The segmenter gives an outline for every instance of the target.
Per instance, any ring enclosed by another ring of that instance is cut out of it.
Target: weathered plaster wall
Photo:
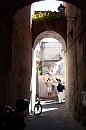
[[[14,108],[15,104],[16,99],[21,98],[27,98],[29,101],[30,95],[30,89],[31,77],[31,73],[32,69],[31,71],[32,55],[31,57],[32,53],[31,37],[30,20],[30,6],[26,6],[28,7],[24,7],[23,9],[18,11],[18,12],[13,19],[13,40],[12,44],[13,48],[13,60],[12,58],[13,65],[12,70],[9,74],[9,91],[8,95],[9,105],[10,103]]]
[[[81,96],[81,92],[82,90],[86,92],[86,86],[85,88],[86,80],[86,69],[83,58],[83,32],[84,30],[82,28],[83,25],[82,20],[82,12],[77,8],[71,5],[68,5],[67,12],[66,12],[68,16],[76,16],[77,13],[78,15],[79,16],[75,19],[68,19],[67,26],[67,43],[66,60],[67,60],[66,63],[67,70],[66,75],[67,73],[66,88],[66,106],[69,112],[72,116],[75,119],[79,122],[80,122],[84,125],[86,125],[85,120],[86,122],[86,106],[82,105]],[[72,7],[73,13],[71,10]]]

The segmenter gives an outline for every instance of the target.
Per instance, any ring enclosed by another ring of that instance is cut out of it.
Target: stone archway
[[[64,50],[66,49],[66,45],[64,40],[61,35],[54,31],[45,31],[41,33],[36,37],[36,38],[34,42],[33,48],[35,48],[38,43],[44,38],[54,38],[59,41],[61,42],[59,43],[61,43]]]
[[[65,41],[61,35],[54,31],[45,31],[41,33],[40,33],[36,38],[33,45],[33,47],[34,51],[36,46],[39,42],[40,43],[41,40],[45,38],[53,38],[59,41],[61,44],[64,51],[66,50],[66,45]],[[66,75],[65,70],[66,72],[66,64],[65,66],[66,61],[65,60],[66,60],[64,55],[64,75],[65,76],[61,77],[62,79],[64,77],[64,80],[66,80],[66,76],[65,75]],[[36,68],[36,67],[35,66],[35,68]],[[32,71],[33,71],[33,70],[32,69]],[[33,78],[34,80],[34,77]],[[41,87],[42,87],[42,86],[41,85]],[[45,93],[45,95],[46,95],[46,94]]]

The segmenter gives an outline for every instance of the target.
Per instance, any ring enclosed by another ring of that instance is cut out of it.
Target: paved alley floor
[[[43,106],[43,109],[41,115],[37,116],[36,116],[33,114],[31,114],[25,117],[26,125],[26,126],[25,130],[84,130],[84,129],[81,125],[77,124],[77,122],[72,119],[71,118],[68,114],[65,107],[65,103],[59,104],[58,105],[56,100],[47,100],[45,101],[46,100],[42,101],[41,102]]]

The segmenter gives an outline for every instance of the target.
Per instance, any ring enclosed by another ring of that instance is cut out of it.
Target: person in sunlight
[[[56,79],[53,79],[53,83],[51,84],[55,87],[54,88],[55,97],[57,97],[57,87],[58,83]]]
[[[58,79],[58,84],[57,88],[58,92],[58,103],[62,103],[63,101],[62,93],[63,91],[62,84],[60,79]]]
[[[52,96],[52,82],[50,78],[49,77],[45,83],[47,87],[48,94],[48,98],[51,98]]]

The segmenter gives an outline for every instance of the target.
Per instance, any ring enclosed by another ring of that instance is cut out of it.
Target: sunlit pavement
[[[25,117],[26,125],[26,126],[25,130],[84,130],[84,129],[81,125],[77,124],[77,122],[72,119],[71,118],[68,114],[65,107],[65,102],[61,104],[57,104],[57,103],[56,99],[48,100],[49,99],[41,101],[41,103],[43,107],[43,109],[41,115],[37,116],[36,116],[33,114],[31,114]]]

